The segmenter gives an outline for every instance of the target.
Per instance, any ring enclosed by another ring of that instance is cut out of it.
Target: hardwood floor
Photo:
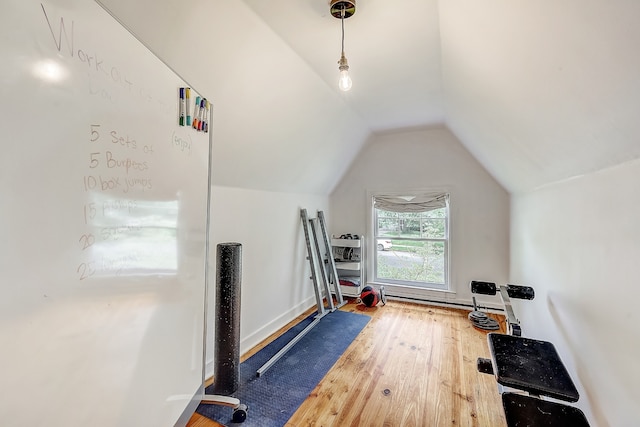
[[[386,306],[368,308],[350,301],[342,310],[370,315],[372,319],[287,423],[285,427],[374,426],[423,426],[502,427],[506,425],[494,376],[477,373],[476,358],[489,356],[485,332],[473,328],[467,318],[467,311],[394,301],[389,301]],[[220,427],[217,423],[195,413],[187,427]],[[297,319],[242,357],[243,361],[298,321]],[[505,318],[494,316],[503,326]],[[251,407],[247,415],[251,418]]]

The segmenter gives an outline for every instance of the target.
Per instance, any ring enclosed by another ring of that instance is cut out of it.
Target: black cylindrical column
[[[229,395],[237,390],[239,381],[240,349],[240,294],[242,262],[242,247],[240,243],[222,243],[217,245],[216,311],[215,322],[214,378],[213,389],[214,394]]]

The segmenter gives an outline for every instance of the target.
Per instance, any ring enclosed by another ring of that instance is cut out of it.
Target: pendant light
[[[352,85],[352,81],[349,75],[349,67],[347,59],[344,52],[344,19],[351,17],[355,12],[356,7],[355,4],[355,0],[331,0],[330,7],[330,12],[332,16],[341,20],[342,37],[341,39],[342,43],[341,56],[338,62],[340,75],[338,83],[339,87],[342,91],[347,91],[351,89]]]

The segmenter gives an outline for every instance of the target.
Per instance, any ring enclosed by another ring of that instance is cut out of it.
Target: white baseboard
[[[254,347],[266,338],[306,311],[311,307],[316,305],[315,301],[315,297],[310,297],[274,319],[263,326],[246,337],[241,338],[240,347],[240,353],[243,354]],[[211,378],[214,373],[214,359],[206,360],[205,371],[205,378]],[[216,354],[213,350],[211,353]]]
[[[241,353],[248,351],[270,335],[278,330],[316,304],[314,297],[310,297],[276,318],[251,334],[241,340]]]
[[[207,380],[213,377],[214,373],[214,370],[213,359],[210,359],[209,361],[208,359],[205,365],[205,380]]]

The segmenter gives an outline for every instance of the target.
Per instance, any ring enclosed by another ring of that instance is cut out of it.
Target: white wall
[[[579,388],[581,398],[577,405],[585,410],[593,427],[629,427],[638,425],[637,405],[640,400],[640,365],[637,358],[640,353],[640,289],[637,269],[640,258],[640,161],[631,163],[570,180],[512,198],[512,276],[514,280],[533,286],[537,292],[534,301],[520,302],[514,307],[522,322],[524,336],[553,341]]]
[[[456,295],[437,293],[428,296],[433,299],[455,299],[458,303],[471,304],[471,295],[468,286],[470,280],[486,280],[504,283],[509,276],[509,195],[466,150],[449,130],[443,127],[415,130],[374,136],[368,142],[331,195],[331,233],[348,233],[370,234],[366,227],[368,208],[367,191],[420,189],[425,188],[444,188],[450,192],[451,224],[450,260],[451,286]],[[478,301],[499,304],[495,297],[479,297]]]
[[[215,290],[215,253],[217,243],[235,241],[243,244],[243,266],[241,308],[241,353],[247,350],[316,302],[309,277],[299,211],[304,206],[313,217],[317,209],[328,210],[328,193],[338,180],[337,174],[346,168],[369,132],[364,125],[331,88],[240,0],[196,0],[187,6],[180,0],[151,1],[101,0],[111,12],[165,62],[213,103],[213,175],[210,295],[210,313],[213,313]],[[210,314],[207,341],[207,375],[213,374],[213,319]]]
[[[298,315],[315,304],[315,297],[306,258],[306,248],[300,215],[300,208],[306,208],[310,217],[315,217],[317,210],[328,211],[328,196],[280,193],[215,186],[212,193],[212,226],[210,268],[211,272],[209,291],[209,316],[207,336],[207,377],[213,374],[213,354],[216,281],[216,248],[219,243],[237,242],[242,244],[241,317],[241,353],[245,352]]]

